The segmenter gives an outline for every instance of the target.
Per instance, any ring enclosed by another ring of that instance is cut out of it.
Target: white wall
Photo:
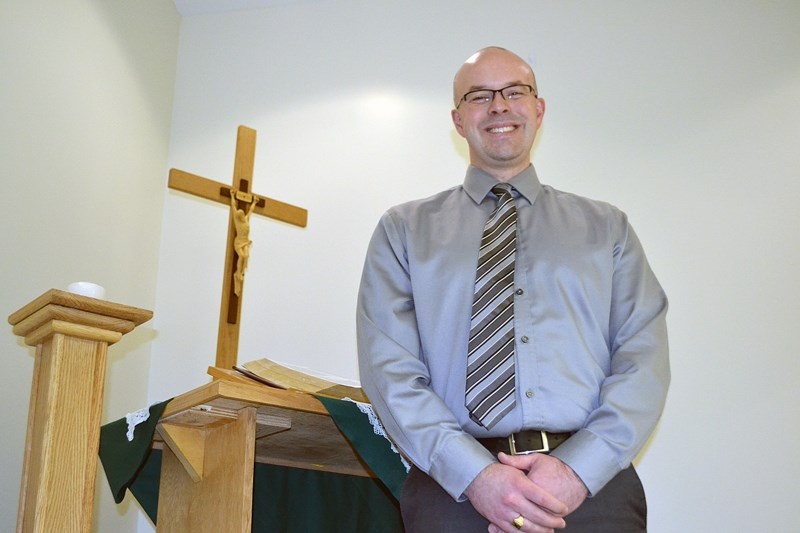
[[[86,280],[105,285],[110,300],[153,310],[156,273],[177,48],[179,16],[170,0],[150,0],[138,2],[3,0],[0,10],[0,213],[3,229],[0,233],[0,309],[5,317],[51,288],[65,288],[71,281]],[[0,430],[3,445],[0,466],[0,531],[14,531],[34,352],[6,326],[0,329],[4,371],[0,372]],[[146,404],[151,342],[156,335],[152,324],[145,324],[110,348],[103,419],[114,420]],[[103,475],[98,476],[96,531],[134,531],[137,505],[128,500],[116,508]]]
[[[661,426],[639,464],[649,494],[652,532],[699,531],[790,531],[800,526],[794,507],[800,462],[796,453],[800,340],[796,336],[800,216],[794,205],[800,194],[796,145],[800,121],[800,5],[795,2],[511,2],[413,1],[390,3],[335,0],[301,2],[259,10],[183,18],[169,165],[227,182],[231,179],[236,128],[241,123],[259,130],[254,191],[310,209],[309,226],[305,230],[262,219],[252,222],[253,249],[245,290],[240,360],[268,357],[352,378],[357,377],[353,317],[363,251],[379,215],[389,205],[436,192],[462,180],[466,150],[449,123],[450,85],[454,70],[474,49],[496,43],[532,58],[548,108],[534,157],[538,172],[547,184],[614,203],[628,212],[672,301],[670,322],[674,382]],[[150,396],[153,401],[206,382],[205,368],[213,362],[227,209],[171,191],[165,199]]]

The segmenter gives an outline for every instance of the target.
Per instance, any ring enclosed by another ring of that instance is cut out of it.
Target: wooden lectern
[[[165,533],[250,533],[251,527],[254,462],[370,477],[375,477],[339,430],[320,401],[305,392],[278,389],[244,382],[216,380],[173,399],[167,406],[158,425],[158,432],[166,444],[163,449],[157,531]]]
[[[52,289],[11,315],[8,320],[15,334],[23,337],[27,345],[36,347],[16,533],[39,532],[90,532],[92,527],[97,457],[108,346],[152,317],[153,312]]]

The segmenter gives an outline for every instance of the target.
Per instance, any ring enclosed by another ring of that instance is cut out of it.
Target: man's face
[[[530,164],[530,152],[544,113],[544,101],[535,97],[533,93],[517,99],[507,101],[500,93],[495,93],[493,102],[480,105],[462,102],[451,113],[454,124],[459,134],[465,138],[469,146],[471,163],[500,179],[507,180],[523,170]],[[481,52],[467,61],[457,74],[454,83],[456,104],[467,92],[479,89],[498,89],[517,84],[527,84],[536,87],[535,80],[528,66],[518,56],[506,51],[490,49]]]

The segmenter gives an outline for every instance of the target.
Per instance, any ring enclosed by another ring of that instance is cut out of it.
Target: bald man
[[[359,290],[357,320],[359,360],[362,385],[391,437],[413,464],[399,503],[407,532],[545,532],[554,530],[620,533],[646,530],[646,506],[643,489],[631,463],[651,433],[663,409],[669,380],[666,326],[667,299],[647,263],[642,247],[625,215],[615,207],[542,185],[531,162],[531,150],[546,109],[531,68],[519,55],[491,46],[472,55],[455,74],[453,124],[469,146],[470,165],[462,184],[431,197],[395,206],[383,215],[370,241]],[[503,231],[503,258],[485,264],[496,245],[488,234]],[[487,264],[498,280],[485,284],[475,269]],[[496,287],[492,304],[478,306],[489,286]]]

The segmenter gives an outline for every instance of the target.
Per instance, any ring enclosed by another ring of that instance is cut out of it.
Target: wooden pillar
[[[17,523],[17,533],[74,532],[90,532],[92,528],[93,509],[105,372],[108,346],[120,340],[122,336],[152,317],[153,312],[52,289],[8,317],[15,334],[24,337],[26,345],[36,347]]]

